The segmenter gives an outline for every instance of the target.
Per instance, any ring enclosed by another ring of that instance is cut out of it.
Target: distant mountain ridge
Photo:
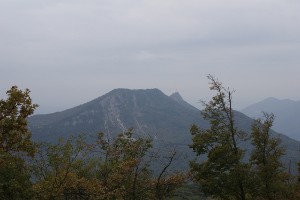
[[[242,112],[250,117],[255,118],[260,117],[263,112],[273,113],[275,115],[275,119],[273,129],[292,138],[296,139],[300,142],[300,101],[295,101],[287,99],[281,100],[277,99],[273,97],[271,97],[257,103],[251,105],[240,111]]]
[[[200,122],[205,123],[200,114],[199,110],[185,102],[181,97],[179,93],[170,97],[166,95],[157,89],[136,90],[122,89],[115,89],[108,93],[89,102],[67,110],[50,114],[42,115],[35,115],[29,119],[30,127],[34,136],[38,136],[42,135],[53,138],[67,135],[71,133],[75,134],[82,133],[93,133],[101,131],[107,131],[111,133],[116,133],[121,132],[129,128],[134,128],[136,132],[150,134],[155,134],[156,138],[163,139],[168,132],[173,134],[177,137],[186,137],[182,132],[186,134],[191,124]],[[174,131],[174,127],[177,128],[178,131]]]
[[[178,152],[187,155],[188,159],[192,159],[194,155],[188,145],[193,141],[189,130],[192,124],[196,124],[205,129],[210,125],[201,115],[201,111],[186,102],[179,93],[175,93],[169,96],[166,95],[158,89],[139,89],[135,90],[125,89],[116,89],[91,101],[73,108],[51,114],[35,115],[29,118],[29,127],[32,132],[34,140],[41,141],[56,141],[60,137],[66,137],[83,133],[91,138],[95,137],[95,134],[100,131],[106,133],[109,137],[113,137],[129,128],[133,128],[135,133],[139,135],[152,138],[155,146],[162,149],[162,151],[167,151],[171,148],[176,148]],[[299,159],[298,152],[300,143],[281,134],[283,145],[287,147],[287,154],[284,159],[286,162],[290,160],[296,163]],[[239,128],[246,132],[250,132],[252,121],[254,120],[239,112],[235,112],[235,119]],[[180,168],[187,168],[188,161],[178,160],[176,166]],[[241,146],[249,151],[252,148],[249,142],[241,142]]]

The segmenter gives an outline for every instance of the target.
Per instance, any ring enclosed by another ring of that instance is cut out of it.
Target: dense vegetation
[[[43,143],[35,144],[31,141],[30,134],[27,128],[27,123],[26,118],[31,114],[38,105],[32,104],[29,94],[29,89],[24,92],[14,86],[7,93],[9,99],[0,101],[1,117],[0,115],[1,125],[0,180],[0,199],[7,199],[125,199],[163,199],[172,195],[173,191],[184,183],[187,179],[187,173],[169,173],[168,170],[177,152],[173,151],[164,159],[165,163],[161,163],[161,169],[158,173],[154,173],[151,169],[151,163],[159,157],[155,151],[151,151],[151,139],[133,137],[131,130],[125,133],[119,134],[118,137],[111,139],[105,137],[103,133],[99,133],[97,140],[93,143],[88,143],[81,137],[65,140],[60,140],[58,144]]]
[[[272,114],[264,114],[265,118],[255,120],[252,126],[251,136],[249,136],[237,127],[234,120],[234,114],[232,106],[232,98],[233,92],[228,88],[223,87],[221,83],[211,75],[207,76],[211,82],[211,90],[216,91],[216,95],[208,103],[204,102],[205,107],[202,113],[205,119],[210,121],[210,128],[203,130],[195,125],[190,129],[193,136],[193,143],[191,146],[198,156],[205,156],[204,161],[193,160],[190,165],[196,183],[200,184],[204,193],[218,199],[292,199],[296,198],[294,195],[296,185],[291,175],[285,172],[283,165],[280,159],[284,152],[279,139],[271,137],[270,132],[274,119]],[[245,158],[246,149],[243,148],[241,144],[247,140],[251,140],[253,148],[249,159]]]
[[[278,139],[271,136],[270,131],[275,117],[271,114],[265,114],[265,119],[258,119],[254,121],[250,136],[239,130],[234,120],[232,104],[232,97],[233,91],[222,86],[220,82],[210,75],[211,90],[216,91],[216,95],[208,103],[204,102],[205,108],[202,113],[205,119],[210,122],[210,127],[206,129],[193,125],[191,129],[193,140],[191,147],[197,155],[196,159],[190,162],[190,172],[176,172],[169,169],[176,157],[176,149],[170,151],[168,155],[162,155],[153,148],[151,139],[138,137],[130,130],[112,139],[100,132],[97,138],[91,142],[80,136],[75,138],[62,139],[56,143],[34,143],[31,139],[31,134],[27,127],[27,119],[34,111],[37,105],[32,103],[28,89],[23,91],[14,86],[7,92],[8,98],[0,101],[0,199],[114,199],[126,199],[130,200],[147,199],[235,199],[239,200],[252,199],[300,199],[299,179],[285,172],[280,158],[285,152]],[[241,145],[246,139],[251,141],[253,148],[249,158],[245,158],[245,150]]]

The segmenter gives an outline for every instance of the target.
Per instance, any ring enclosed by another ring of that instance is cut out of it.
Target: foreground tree
[[[37,105],[32,103],[32,101],[29,95],[30,91],[27,89],[24,91],[18,89],[16,85],[6,92],[8,97],[6,100],[2,99],[0,101],[0,199],[31,199],[31,184],[29,171],[25,161],[26,156],[32,157],[35,152],[35,146],[31,140],[31,134],[27,127],[27,119],[34,111]]]
[[[253,123],[252,128],[251,136],[252,144],[254,148],[251,154],[251,158],[250,160],[254,171],[255,189],[254,193],[257,199],[266,199],[270,200],[277,199],[286,199],[288,198],[286,189],[287,185],[287,175],[284,171],[283,164],[280,159],[282,155],[284,155],[285,150],[280,144],[280,139],[272,137],[270,132],[274,119],[274,115],[270,114],[264,113],[264,119],[258,119]],[[291,190],[288,192],[291,193]]]
[[[169,155],[165,157],[165,161],[166,161],[158,175],[155,181],[155,197],[159,200],[165,199],[166,197],[170,198],[179,186],[182,186],[183,183],[185,183],[188,177],[188,174],[184,172],[168,173],[168,169],[174,160],[177,153],[177,152],[174,148],[173,150],[169,152]]]
[[[79,138],[75,141],[71,139],[57,144],[42,144],[36,158],[34,166],[34,179],[36,180],[33,187],[35,192],[35,198],[40,199],[62,199],[60,198],[73,199],[79,198],[86,199],[117,199],[132,200],[155,199],[165,199],[165,197],[170,196],[174,190],[181,186],[186,180],[186,175],[182,173],[177,174],[167,173],[176,153],[172,153],[168,158],[168,162],[163,166],[161,171],[157,177],[151,168],[151,165],[156,157],[150,150],[152,146],[152,141],[148,139],[137,137],[133,137],[133,133],[130,131],[120,134],[115,138],[111,140],[106,139],[103,133],[99,134],[96,143],[90,144]]]
[[[133,136],[132,130],[128,130],[128,131],[119,135],[111,141],[104,137],[104,134],[99,134],[98,141],[98,149],[101,154],[99,155],[102,160],[99,164],[99,169],[97,172],[98,178],[103,184],[107,193],[111,194],[113,199],[119,198],[122,199],[134,200],[151,199],[164,199],[169,196],[179,187],[185,182],[187,177],[185,173],[167,173],[170,166],[173,162],[176,152],[172,151],[169,156],[166,157],[167,162],[163,166],[157,177],[151,168],[152,163],[157,161],[157,155],[151,151],[152,145],[152,140]]]
[[[205,107],[202,113],[204,118],[210,122],[210,127],[205,130],[193,125],[191,129],[191,133],[193,136],[193,142],[191,147],[197,154],[199,156],[203,155],[204,161],[200,162],[196,160],[190,163],[191,170],[195,179],[201,186],[205,194],[218,198],[225,199],[238,199],[245,200],[247,193],[246,186],[249,173],[249,165],[242,162],[244,151],[238,146],[238,142],[244,138],[244,134],[237,129],[234,119],[234,112],[232,106],[232,95],[233,91],[223,87],[221,82],[220,82],[209,74],[208,78],[210,81],[210,89],[216,92],[216,95],[207,103],[203,102]]]
[[[27,127],[27,119],[34,111],[38,104],[33,104],[31,99],[29,95],[31,93],[27,88],[25,91],[19,90],[17,86],[13,86],[10,90],[7,91],[8,98],[5,100],[0,100],[0,149],[2,152],[6,152],[10,154],[19,153],[25,153],[28,155],[33,156],[35,149],[33,144],[31,140],[31,133]]]
[[[94,188],[98,186],[89,171],[92,163],[89,163],[90,159],[85,157],[87,156],[88,152],[82,138],[75,139],[71,138],[66,141],[60,140],[58,144],[42,143],[40,145],[32,167],[32,173],[34,181],[33,189],[34,189],[36,199],[44,200],[51,199],[61,199],[68,196],[73,195],[81,196],[83,198],[90,197],[90,194],[97,194]]]
[[[152,173],[149,168],[150,161],[146,156],[152,146],[151,140],[147,139],[133,137],[133,134],[130,129],[129,131],[118,135],[114,140],[108,140],[101,132],[98,136],[98,140],[96,148],[100,154],[97,154],[99,161],[99,170],[96,172],[99,179],[103,185],[106,193],[111,195],[112,199],[120,198],[123,199],[149,199],[153,198],[151,191],[151,177]]]

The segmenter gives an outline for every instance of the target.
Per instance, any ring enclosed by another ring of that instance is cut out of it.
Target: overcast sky
[[[282,99],[300,100],[300,0],[294,0],[99,0],[0,0],[0,98],[6,98],[5,92],[13,85],[18,85],[21,89],[29,88],[34,102],[40,105],[37,113],[46,113],[63,110],[84,103],[104,94],[115,88],[158,88],[168,95],[177,91],[190,103],[197,106],[200,99],[208,100],[211,95],[208,86],[207,74],[213,74],[226,85],[236,90],[234,100],[235,108],[239,109],[271,96]]]

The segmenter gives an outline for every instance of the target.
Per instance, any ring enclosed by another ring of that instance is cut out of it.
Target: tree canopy
[[[197,155],[198,159],[190,162],[191,171],[194,176],[195,182],[199,184],[202,190],[206,195],[222,199],[235,199],[239,200],[252,199],[289,199],[292,195],[288,196],[286,188],[293,188],[292,184],[287,181],[288,175],[284,170],[281,160],[281,156],[284,155],[284,149],[281,145],[279,139],[271,135],[271,129],[275,115],[269,114],[265,114],[263,119],[258,119],[253,121],[252,129],[250,134],[245,133],[244,131],[239,129],[235,121],[233,106],[233,90],[224,87],[221,82],[209,74],[210,86],[210,90],[217,92],[208,103],[204,102],[204,108],[202,112],[203,117],[210,122],[210,126],[207,130],[193,125],[190,130],[193,137],[193,142],[191,147]],[[253,148],[249,161],[245,156],[246,151],[241,144],[245,142],[251,143]],[[290,194],[294,193],[290,191]]]
[[[19,90],[17,86],[13,86],[6,94],[8,96],[6,100],[2,99],[0,101],[0,199],[31,199],[32,192],[29,169],[27,168],[25,157],[28,156],[33,157],[36,150],[36,146],[31,139],[31,134],[27,126],[27,117],[33,113],[37,105],[32,103],[32,101],[29,95],[31,93],[27,88],[25,91]]]

